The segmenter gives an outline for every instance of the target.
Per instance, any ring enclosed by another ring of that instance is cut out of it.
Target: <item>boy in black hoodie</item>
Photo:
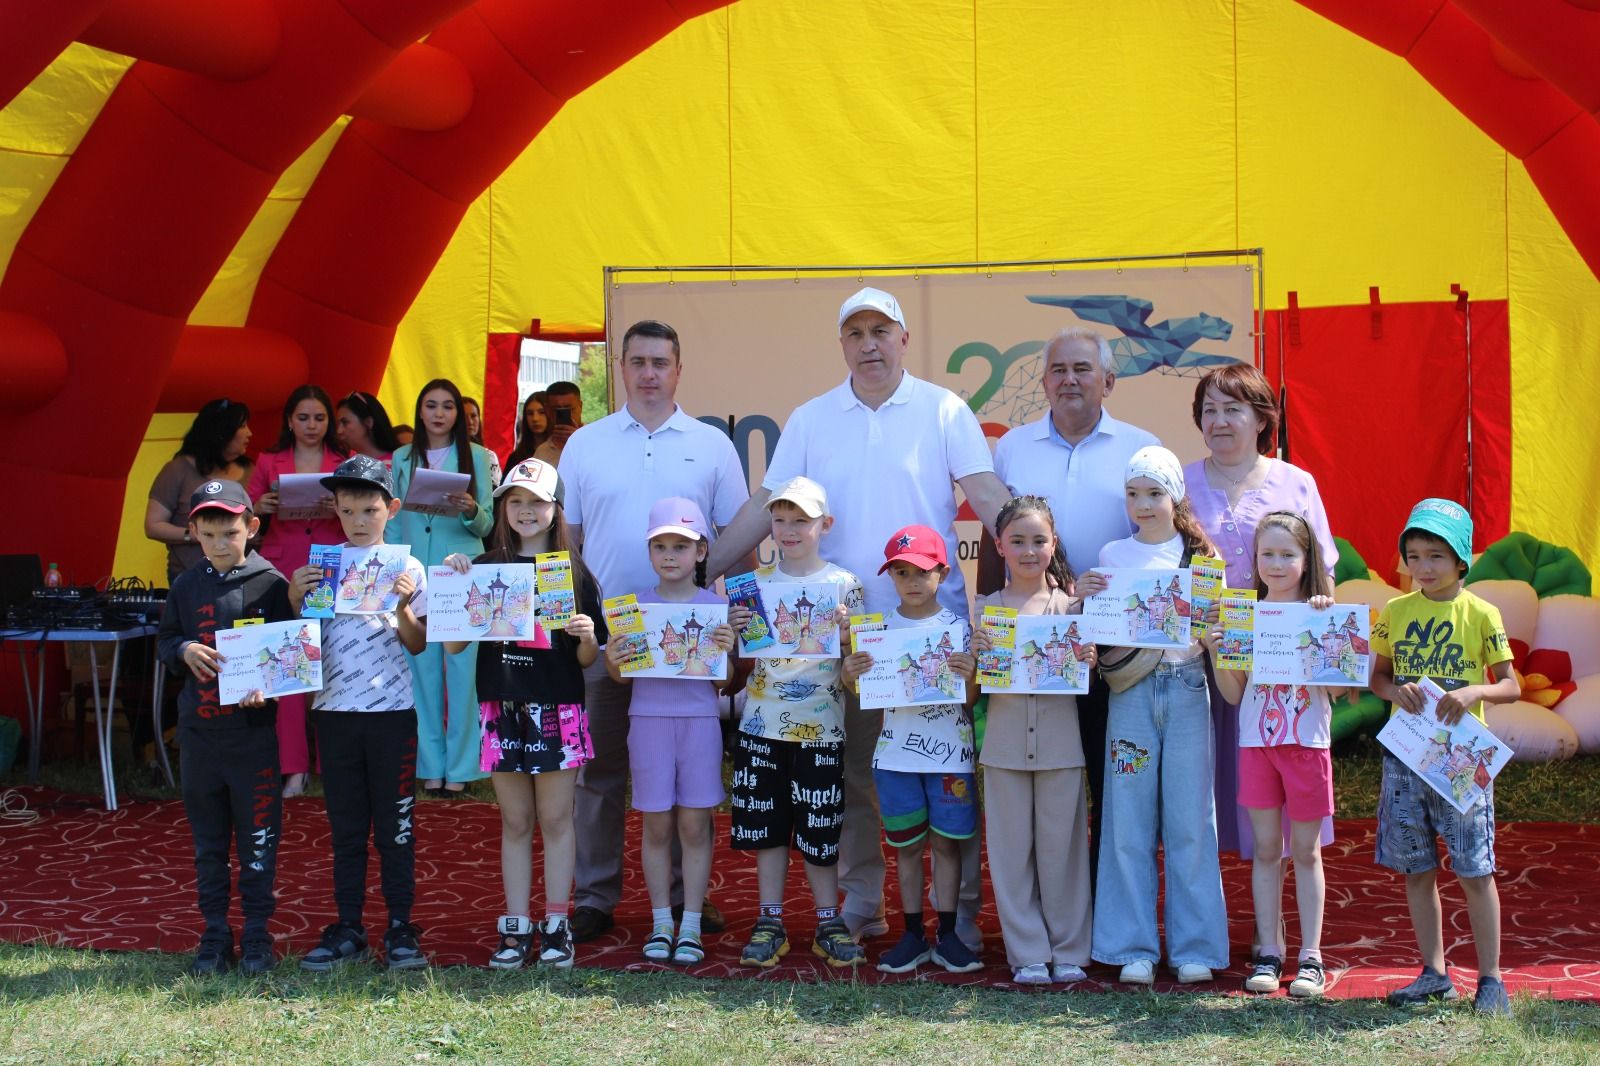
[[[239,889],[244,920],[239,967],[245,973],[269,971],[276,963],[267,923],[275,907],[273,883],[281,819],[275,704],[256,691],[237,705],[221,705],[217,676],[224,657],[215,648],[215,630],[251,623],[288,621],[298,614],[287,580],[246,544],[260,527],[243,487],[233,480],[212,480],[201,485],[192,496],[188,530],[206,557],[173,581],[158,631],[159,656],[170,669],[190,673],[180,697],[178,726],[183,801],[194,839],[198,902],[206,926],[190,972],[198,974],[222,973],[235,963],[233,932],[228,920],[230,893],[229,839],[235,839],[240,862]]]

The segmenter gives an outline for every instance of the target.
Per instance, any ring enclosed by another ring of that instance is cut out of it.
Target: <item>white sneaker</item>
[[[1118,978],[1120,983],[1150,986],[1154,983],[1154,963],[1149,960],[1139,960],[1123,965]]]
[[[1081,967],[1071,964],[1060,964],[1053,968],[1052,978],[1055,983],[1066,984],[1079,982],[1087,979],[1087,974]]]
[[[1050,984],[1051,976],[1050,969],[1045,963],[1036,963],[1014,969],[1013,979],[1016,984]]]
[[[1186,963],[1173,968],[1174,975],[1180,984],[1192,984],[1213,982],[1214,978],[1212,970],[1202,965],[1191,963]]]

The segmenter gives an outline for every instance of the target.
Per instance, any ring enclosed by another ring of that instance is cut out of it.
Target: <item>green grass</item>
[[[318,978],[285,968],[263,979],[188,978],[181,958],[0,944],[0,1063],[337,1063],[491,1062],[824,1062],[983,1063],[1114,1061],[1137,1063],[1593,1062],[1600,1042],[1600,1007],[1519,998],[1513,1019],[1481,1020],[1460,1003],[1409,1013],[1366,1001],[1312,1003],[1178,994],[1017,993],[923,985],[802,984],[698,980],[674,974],[591,972],[498,974],[463,967],[397,978],[370,969]]]

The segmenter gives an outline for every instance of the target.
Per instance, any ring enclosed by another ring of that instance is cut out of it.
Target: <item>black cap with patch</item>
[[[190,497],[190,518],[206,509],[217,509],[233,514],[242,514],[250,511],[252,506],[250,499],[244,488],[239,482],[229,479],[214,479],[201,484]]]

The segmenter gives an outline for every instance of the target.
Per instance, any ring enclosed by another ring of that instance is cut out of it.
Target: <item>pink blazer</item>
[[[270,562],[286,577],[308,561],[311,544],[342,544],[346,541],[338,518],[287,521],[272,515],[258,552]],[[269,491],[283,473],[295,473],[293,446],[281,452],[261,452],[246,488],[250,497],[254,502]],[[324,445],[321,466],[322,472],[331,473],[343,459]]]

